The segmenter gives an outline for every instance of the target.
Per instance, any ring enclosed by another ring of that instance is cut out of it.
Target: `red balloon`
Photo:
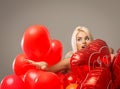
[[[51,47],[51,43],[50,36],[48,30],[45,26],[39,25],[35,25],[28,27],[24,33],[22,38],[21,45],[22,49],[25,53],[29,59],[36,61],[44,61],[43,59],[49,51]]]
[[[5,76],[1,82],[1,88],[0,89],[25,89],[24,84],[24,83],[21,78],[16,75],[12,74],[11,75],[7,75],[6,78]]]
[[[35,69],[35,66],[34,66],[26,61],[28,60],[25,54],[20,54],[16,56],[13,63],[13,69],[14,73],[20,76],[22,76],[30,69]]]
[[[79,51],[74,54],[73,55],[70,60],[71,68],[74,73],[76,72],[76,74],[80,74],[80,72],[75,70],[79,69],[78,70],[83,70],[83,68],[81,69],[81,66],[87,66],[85,72],[93,69],[97,67],[101,67],[110,68],[111,66],[111,58],[109,50],[107,45],[106,42],[100,39],[95,39],[97,40],[92,41],[87,47]]]
[[[52,72],[48,72],[40,71],[40,73],[39,71],[40,75],[36,84],[35,85],[35,89],[63,89],[63,86],[61,81],[58,76],[54,73]]]
[[[59,78],[55,73],[42,71],[43,70],[29,70],[25,75],[25,88],[28,89],[63,89],[63,87],[61,82]]]
[[[51,49],[48,54],[46,58],[45,57],[45,61],[49,64],[47,65],[51,66],[55,64],[60,61],[62,57],[62,53],[63,49],[62,44],[59,40],[52,40],[51,43],[51,47],[52,45]]]
[[[120,48],[119,48],[116,55],[115,56],[112,66],[111,65],[112,70],[111,73],[112,71],[112,76],[115,89],[119,89],[120,87]]]
[[[120,47],[117,51],[117,53],[120,53]]]
[[[27,72],[26,73],[24,78],[25,86],[26,89],[35,89],[34,86],[35,88],[35,84],[36,84],[38,79],[40,75],[39,70],[33,69],[32,69]]]
[[[71,69],[74,74],[77,75],[80,80],[80,84],[85,79],[89,71],[94,69],[98,67],[108,68],[108,70],[111,66],[111,59],[110,55],[109,48],[106,43],[105,41],[99,39],[95,39],[97,40],[92,41],[87,47],[73,54],[70,60]]]
[[[76,76],[72,73],[67,73],[66,75],[65,73],[64,83],[64,87],[65,87],[72,83],[77,83],[78,81],[77,80],[77,76]]]

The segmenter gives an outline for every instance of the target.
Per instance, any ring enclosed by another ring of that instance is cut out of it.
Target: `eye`
[[[87,37],[86,35],[85,40],[88,41],[89,39],[88,35]]]
[[[83,38],[79,37],[78,36],[77,41],[81,41],[82,39]]]

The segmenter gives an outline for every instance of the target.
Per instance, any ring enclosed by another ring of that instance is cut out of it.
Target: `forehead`
[[[83,31],[79,31],[76,36],[77,37],[81,37],[88,36],[87,33],[86,33]]]

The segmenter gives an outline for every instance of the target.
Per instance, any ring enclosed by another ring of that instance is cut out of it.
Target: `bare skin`
[[[110,47],[109,50],[110,50],[111,58],[111,62],[112,62],[115,56],[114,49]]]
[[[70,59],[64,59],[62,60],[56,64],[50,67],[49,67],[46,69],[47,71],[56,72],[63,70],[70,70]]]
[[[70,64],[70,59],[65,59],[52,66],[47,66],[49,65],[45,62],[43,62],[39,61],[41,62],[36,62],[31,60],[27,60],[28,62],[36,66],[37,69],[40,69],[52,72],[57,72],[61,70],[70,70],[70,65],[67,64]]]

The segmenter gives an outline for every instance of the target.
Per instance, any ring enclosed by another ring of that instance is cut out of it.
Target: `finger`
[[[47,66],[45,65],[41,66],[42,71],[43,70],[46,70]]]

